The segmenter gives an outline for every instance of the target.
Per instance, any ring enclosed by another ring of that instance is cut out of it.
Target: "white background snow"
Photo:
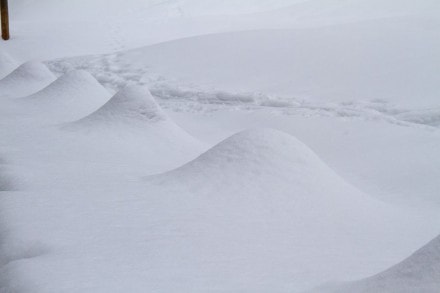
[[[11,41],[0,42],[0,293],[121,292],[334,292],[423,292],[440,293],[440,3],[436,0],[118,0],[10,0]]]

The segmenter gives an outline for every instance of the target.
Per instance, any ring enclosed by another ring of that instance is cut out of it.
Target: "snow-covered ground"
[[[440,285],[439,273],[440,275],[440,235],[400,263],[385,271],[372,277],[362,280],[342,285],[318,289],[317,292],[358,292],[400,292],[404,293],[417,292],[437,292]]]
[[[10,0],[12,39],[0,45],[0,293],[129,292],[440,292],[440,194],[440,2],[436,0],[166,0]]]

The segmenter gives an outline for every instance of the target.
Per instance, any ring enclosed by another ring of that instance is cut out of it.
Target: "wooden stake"
[[[1,20],[2,36],[3,40],[9,40],[10,36],[9,31],[9,21],[8,4],[8,0],[0,0]]]

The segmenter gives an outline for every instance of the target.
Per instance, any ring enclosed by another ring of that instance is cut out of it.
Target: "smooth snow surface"
[[[338,0],[248,0],[244,1],[222,0],[97,0],[91,2],[83,0],[73,2],[62,0],[17,0],[10,3],[13,38],[4,48],[22,61],[33,58],[50,59],[71,56],[114,52],[192,36],[248,30],[273,29],[289,29],[331,26],[344,23],[357,23],[369,20],[391,19],[401,17],[407,18],[438,19],[440,8],[438,0],[385,0],[381,1],[355,0],[342,1]],[[326,47],[324,42],[320,47],[325,51]],[[433,26],[426,24],[427,29]]]
[[[18,7],[15,17],[16,16],[22,19],[35,17],[35,14],[39,15],[45,13],[49,19],[73,20],[75,19],[88,20],[92,17],[97,17],[103,14],[109,16],[115,14],[123,16],[129,16],[135,8],[139,9],[146,17],[151,17],[158,18],[159,16],[176,17],[223,14],[241,14],[259,12],[289,6],[294,3],[304,2],[306,0],[243,0],[238,3],[233,0],[211,1],[199,0],[125,0],[123,3],[119,1],[99,0],[95,0],[92,4],[84,0],[79,0],[74,3],[69,1],[51,0],[47,0],[43,2],[35,0],[16,0],[14,4]]]
[[[410,293],[414,292],[435,293],[439,291],[440,285],[440,236],[430,242],[405,260],[382,273],[366,279],[348,284],[336,289],[323,290],[323,292],[332,292],[336,293],[355,292],[364,293],[383,292]]]
[[[0,97],[18,97],[30,94],[38,90],[43,88],[52,82],[56,79],[52,72],[43,64],[35,61],[31,61],[23,64],[1,80],[0,81]]]

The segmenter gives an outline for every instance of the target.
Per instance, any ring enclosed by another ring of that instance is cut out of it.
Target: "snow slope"
[[[7,54],[2,50],[0,50],[0,79],[4,78],[7,75],[13,71],[17,66],[14,60]]]
[[[139,123],[149,125],[162,122],[167,121],[167,117],[156,103],[147,88],[130,86],[123,89],[119,92],[107,103],[94,113],[78,122],[75,124],[105,124],[120,123],[125,125],[128,127],[132,127]]]
[[[438,207],[440,203],[439,191],[440,183],[436,178],[440,176],[440,156],[438,156],[438,147],[440,143],[440,134],[436,128],[419,124],[406,124],[388,115],[396,110],[381,103],[341,105],[342,104],[306,105],[279,107],[252,107],[247,104],[226,104],[221,107],[217,105],[200,105],[195,102],[171,102],[164,99],[161,104],[177,112],[172,116],[195,136],[207,138],[211,143],[215,143],[234,133],[250,128],[270,127],[290,133],[308,145],[317,153],[339,174],[345,179],[362,190],[375,197],[388,202],[410,206]],[[185,111],[197,111],[196,114],[188,115]],[[428,117],[419,113],[421,119]]]
[[[200,153],[205,146],[172,121],[162,110],[155,101],[146,87],[134,86],[128,86],[116,94],[104,105],[89,115],[76,121],[61,125],[60,129],[72,140],[88,141],[89,148],[94,150],[90,155],[105,161],[110,160],[117,154],[126,152],[130,153],[120,157],[132,156],[129,161],[136,162],[135,165],[143,165],[141,158],[150,162],[149,168],[157,172],[167,166],[167,162],[173,166],[184,162]],[[107,152],[102,152],[102,148],[107,149]],[[158,157],[158,153],[163,155]],[[167,157],[164,161],[162,157]]]
[[[75,122],[66,125],[62,128],[73,130],[83,130],[89,132],[96,131],[100,132],[105,131],[111,133],[121,133],[125,132],[127,133],[131,130],[140,132],[140,135],[153,135],[167,139],[175,139],[180,140],[180,143],[194,141],[184,130],[180,128],[170,119],[165,114],[155,101],[148,88],[137,86],[127,86],[116,94],[105,104],[93,113]],[[168,141],[172,145],[172,141]]]
[[[38,113],[42,119],[48,120],[52,123],[73,121],[81,118],[89,114],[100,107],[108,101],[110,97],[110,93],[103,87],[86,71],[70,71],[62,76],[52,83],[43,89],[31,95],[22,98],[18,101],[20,106],[27,107],[34,107],[33,112]]]
[[[155,210],[161,211],[166,210],[180,219],[178,233],[183,236],[190,232],[191,237],[183,237],[177,240],[178,248],[176,252],[176,240],[172,239],[160,248],[167,250],[159,261],[169,270],[160,272],[167,292],[181,287],[186,291],[208,291],[213,287],[222,288],[225,292],[248,290],[255,292],[294,292],[315,278],[322,279],[330,276],[335,267],[347,274],[353,266],[348,257],[343,260],[338,257],[341,251],[359,261],[364,257],[370,258],[383,249],[388,237],[395,234],[404,219],[399,217],[397,211],[366,196],[347,184],[323,163],[308,147],[289,135],[269,129],[257,129],[237,134],[220,143],[195,160],[174,171],[147,179],[159,188],[161,196],[153,197]],[[168,279],[186,272],[191,272],[179,283],[178,279],[166,285]],[[209,279],[188,281],[191,275],[203,276]],[[373,244],[366,240],[372,238],[383,242]],[[290,280],[281,286],[279,280]],[[174,265],[167,266],[167,261]],[[176,266],[176,271],[169,269]]]
[[[357,292],[361,293],[374,292],[395,292],[404,293],[417,292],[432,293],[439,292],[440,288],[440,237],[437,237],[405,260],[389,269],[372,277],[345,285],[335,289],[326,290],[322,288],[322,292]]]
[[[34,92],[43,88],[52,82],[56,79],[50,70],[43,64],[39,62],[32,61],[23,64],[17,68],[12,72],[2,79],[0,81],[0,97],[18,97],[34,93]]]

